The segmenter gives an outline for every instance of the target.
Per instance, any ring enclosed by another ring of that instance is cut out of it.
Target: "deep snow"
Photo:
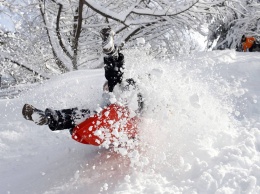
[[[143,193],[183,193],[190,194],[201,193],[234,194],[245,193],[260,193],[260,57],[258,53],[239,53],[232,50],[221,51],[201,52],[196,53],[187,58],[183,57],[170,61],[156,60],[139,50],[125,51],[127,71],[125,76],[135,78],[145,98],[146,108],[140,128],[139,145],[132,150],[127,150],[128,154],[123,156],[122,152],[113,152],[113,150],[80,144],[71,139],[68,131],[53,132],[49,130],[47,126],[38,126],[29,121],[24,120],[21,114],[21,110],[24,103],[29,103],[41,109],[48,107],[58,109],[78,106],[96,109],[102,100],[102,87],[105,80],[103,69],[89,70],[81,70],[65,74],[40,84],[22,86],[26,89],[15,99],[0,99],[0,116],[1,120],[0,129],[0,193],[42,193],[46,194],[59,193],[91,194],[102,193],[130,194]]]

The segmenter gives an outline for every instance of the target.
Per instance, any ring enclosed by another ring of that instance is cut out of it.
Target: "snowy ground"
[[[146,102],[146,109],[141,126],[139,146],[134,150],[135,156],[129,154],[125,156],[107,149],[80,144],[71,139],[68,131],[54,132],[50,131],[47,126],[38,126],[29,121],[24,120],[21,114],[21,110],[24,103],[30,103],[41,109],[51,107],[56,109],[83,106],[95,109],[101,101],[102,87],[104,81],[102,69],[71,72],[34,86],[28,85],[28,90],[23,92],[16,99],[0,99],[0,106],[0,193],[26,193],[31,194],[35,193],[54,194],[59,193],[92,194],[101,193],[130,194],[143,193],[147,194],[156,193],[180,193],[193,194],[198,193],[237,194],[241,193],[252,194],[260,193],[260,62],[259,53],[240,53],[233,51],[220,51],[196,53],[189,57],[172,61],[155,60],[141,52],[133,50],[125,52],[127,71],[126,76],[136,78],[145,98]]]

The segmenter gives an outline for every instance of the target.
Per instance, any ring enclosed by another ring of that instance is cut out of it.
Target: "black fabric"
[[[124,60],[124,56],[121,52],[120,54],[119,52],[118,57],[108,56],[104,57],[104,62],[105,76],[108,82],[109,93],[110,92],[112,92],[116,84],[121,83],[123,78]]]
[[[254,40],[253,46],[252,44],[251,48],[247,49],[250,51],[248,52],[253,52],[253,49],[257,48],[256,47],[256,42]]]
[[[256,43],[256,40],[250,49],[249,47],[249,52],[260,52],[260,45]]]
[[[104,28],[100,31],[100,35],[103,41],[107,41],[108,38],[111,34],[112,29],[109,27],[105,28]]]
[[[127,85],[125,86],[129,91],[129,87],[132,86],[133,86],[134,89],[136,89],[136,83],[133,78],[128,78],[130,79],[126,79]]]
[[[49,128],[53,131],[67,129],[71,129],[75,127],[76,125],[75,121],[76,119],[87,118],[90,113],[90,110],[86,109],[84,109],[78,110],[77,108],[74,108],[70,109],[66,109],[50,111],[50,109],[46,109],[45,113],[49,120]]]
[[[241,39],[241,43],[246,41],[246,38],[244,34]]]

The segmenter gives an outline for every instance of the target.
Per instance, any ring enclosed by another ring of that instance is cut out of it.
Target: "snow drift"
[[[145,99],[145,112],[142,119],[141,130],[138,143],[133,149],[129,150],[123,148],[116,150],[83,145],[72,140],[68,131],[51,132],[47,126],[41,127],[23,119],[21,114],[21,110],[24,103],[30,103],[41,109],[48,107],[58,109],[79,106],[93,109],[97,109],[102,100],[102,86],[104,82],[103,69],[89,70],[82,70],[65,74],[40,84],[30,85],[17,98],[0,100],[1,111],[0,146],[1,162],[0,169],[1,193],[110,193],[219,193],[260,193],[260,119],[260,106],[258,102],[260,94],[260,76],[259,55],[255,53],[239,53],[232,50],[196,53],[189,57],[166,61],[155,59],[139,50],[125,51],[126,59],[126,77],[131,77],[135,79]]]

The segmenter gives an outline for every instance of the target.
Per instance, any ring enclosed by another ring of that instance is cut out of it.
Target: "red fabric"
[[[250,49],[254,43],[255,42],[255,38],[253,37],[246,37],[246,41],[242,43],[243,45],[243,49],[245,53],[247,50],[248,49]]]
[[[97,146],[101,145],[104,141],[104,140],[100,138],[96,135],[95,134],[96,131],[103,128],[108,129],[111,135],[110,141],[113,142],[113,138],[115,138],[116,137],[112,134],[113,130],[118,128],[118,131],[125,131],[125,132],[128,136],[129,137],[135,137],[137,133],[137,125],[139,120],[136,116],[132,118],[130,118],[130,114],[128,108],[126,107],[120,106],[116,104],[111,104],[111,105],[101,111],[101,113],[97,114],[94,115],[81,123],[74,128],[72,134],[72,138],[77,141],[84,144],[89,144]]]

